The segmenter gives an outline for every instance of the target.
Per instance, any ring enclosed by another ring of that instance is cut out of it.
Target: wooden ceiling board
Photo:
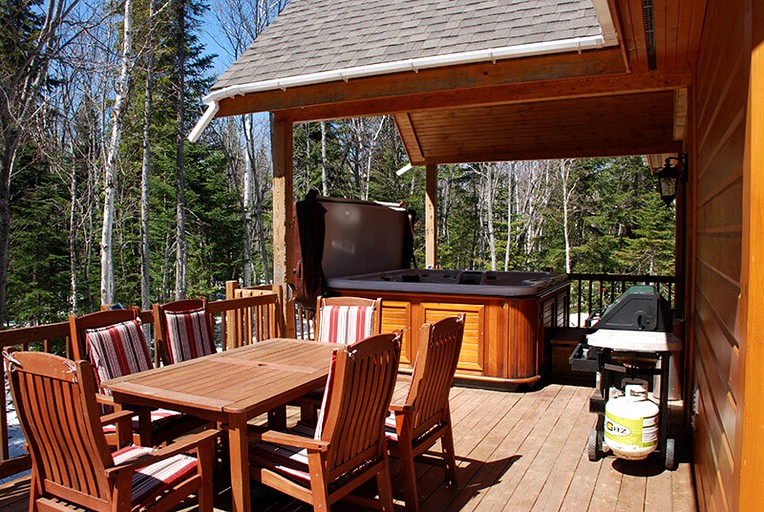
[[[517,160],[521,159],[651,153],[677,150],[678,145],[673,139],[674,92],[663,92],[591,98],[460,109],[445,111],[412,113],[410,119],[420,142],[426,163],[461,163],[475,161]],[[425,162],[412,160],[414,164],[421,165]]]
[[[629,59],[629,66],[632,71],[649,71],[646,41],[645,37],[644,22],[641,0],[617,0],[617,9],[623,25],[623,39]]]

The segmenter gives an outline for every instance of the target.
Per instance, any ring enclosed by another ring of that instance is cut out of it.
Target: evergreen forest
[[[186,297],[220,298],[226,280],[239,280],[244,286],[272,280],[270,125],[265,114],[215,120],[196,144],[185,139],[204,109],[201,100],[215,81],[212,59],[201,38],[203,24],[215,20],[222,29],[229,60],[235,59],[282,10],[287,1],[227,0],[208,5],[199,0],[132,0],[86,3],[75,0],[0,0],[0,131],[0,326],[37,325],[64,320],[69,313],[86,313],[112,302],[149,308],[151,303]],[[653,176],[640,155],[620,158],[481,163],[440,166],[438,180],[438,225],[439,265],[443,268],[672,275],[674,266],[674,206],[662,203]],[[424,263],[424,168],[414,168],[400,176],[396,173],[408,160],[391,116],[298,124],[294,129],[294,195],[297,200],[314,188],[330,196],[405,203],[417,212],[415,256]]]

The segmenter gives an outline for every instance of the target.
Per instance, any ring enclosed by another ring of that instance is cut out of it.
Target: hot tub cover
[[[410,268],[414,261],[413,250],[413,234],[414,212],[398,204],[382,203],[320,196],[317,191],[311,190],[304,200],[296,203],[294,209],[295,223],[295,260],[294,277],[296,301],[308,309],[314,309],[317,297],[327,292],[327,278]]]

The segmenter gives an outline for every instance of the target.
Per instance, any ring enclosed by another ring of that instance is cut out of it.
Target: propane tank
[[[632,460],[640,460],[645,458],[656,449],[658,443],[659,427],[658,419],[659,413],[659,406],[647,398],[647,384],[627,384],[624,388],[624,395],[607,401],[605,409],[605,426],[604,430],[605,442],[617,457]]]

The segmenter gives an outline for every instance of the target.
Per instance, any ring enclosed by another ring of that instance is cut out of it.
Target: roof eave
[[[465,52],[382,63],[267,80],[231,86],[212,92],[202,100],[209,106],[188,136],[189,140],[195,142],[218,111],[218,104],[221,100],[247,94],[340,81],[409,71],[418,72],[419,70],[458,65],[519,58],[575,51],[579,52],[617,45],[614,41],[601,35],[589,36]]]

